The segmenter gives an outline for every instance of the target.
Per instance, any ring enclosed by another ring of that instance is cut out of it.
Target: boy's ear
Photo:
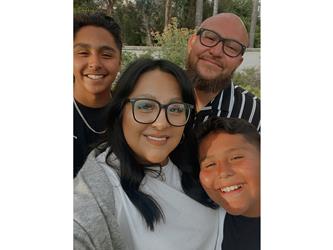
[[[187,45],[187,53],[189,54],[195,41],[196,41],[197,37],[195,34],[193,34],[189,37]]]

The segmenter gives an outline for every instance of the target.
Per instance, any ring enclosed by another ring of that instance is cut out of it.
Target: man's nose
[[[209,53],[215,56],[222,56],[223,52],[223,47],[222,49],[223,45],[221,40],[220,42],[213,47],[210,48]]]

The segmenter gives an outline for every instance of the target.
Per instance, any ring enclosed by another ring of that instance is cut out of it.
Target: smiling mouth
[[[89,75],[84,75],[88,78],[94,80],[99,80],[105,77],[105,75],[99,75],[91,74],[87,74]]]
[[[209,58],[204,57],[200,59],[204,60],[205,62],[209,62],[207,63],[212,64],[220,68],[223,68],[221,64],[216,61]]]
[[[229,192],[237,190],[243,187],[243,185],[239,184],[238,185],[234,185],[226,187],[219,189],[224,193],[229,193]]]
[[[165,141],[169,138],[165,137],[161,137],[147,136],[147,138],[148,138],[155,141],[161,141],[159,142]]]

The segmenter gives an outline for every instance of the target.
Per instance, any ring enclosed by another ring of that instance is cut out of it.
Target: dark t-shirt
[[[222,250],[260,250],[260,217],[256,218],[253,218],[241,216],[232,216],[227,213],[225,218],[224,225],[224,232],[222,246]]]
[[[74,156],[73,160],[74,170],[74,178],[76,175],[83,165],[85,161],[87,156],[91,150],[96,144],[105,134],[97,134],[90,130],[84,122],[74,106],[73,108],[74,120],[74,132],[73,137],[74,145]],[[77,104],[82,114],[90,126],[96,131],[101,131],[105,130],[106,126],[106,106],[101,108],[93,108],[87,107],[81,104],[76,101]]]

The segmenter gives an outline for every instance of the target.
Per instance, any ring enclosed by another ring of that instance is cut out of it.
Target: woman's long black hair
[[[164,219],[163,212],[159,205],[153,197],[139,190],[141,182],[145,175],[145,166],[137,161],[134,151],[128,145],[123,134],[122,123],[122,111],[126,100],[133,91],[140,76],[146,72],[158,69],[174,76],[180,86],[182,98],[185,103],[195,105],[195,101],[191,84],[188,79],[185,72],[178,66],[166,60],[140,59],[134,62],[127,68],[118,81],[112,98],[108,108],[108,129],[107,140],[100,149],[103,150],[110,147],[106,157],[106,163],[112,167],[111,152],[116,155],[120,163],[120,181],[123,188],[131,201],[139,211],[144,218],[150,230],[154,231],[154,224]],[[218,207],[208,197],[200,185],[198,176],[200,171],[198,159],[192,155],[197,153],[194,135],[192,133],[193,120],[195,111],[192,109],[190,118],[184,129],[184,140],[171,152],[169,156],[172,161],[181,171],[181,182],[184,192],[189,196],[206,206],[214,208]],[[156,84],[161,84],[157,81]]]

